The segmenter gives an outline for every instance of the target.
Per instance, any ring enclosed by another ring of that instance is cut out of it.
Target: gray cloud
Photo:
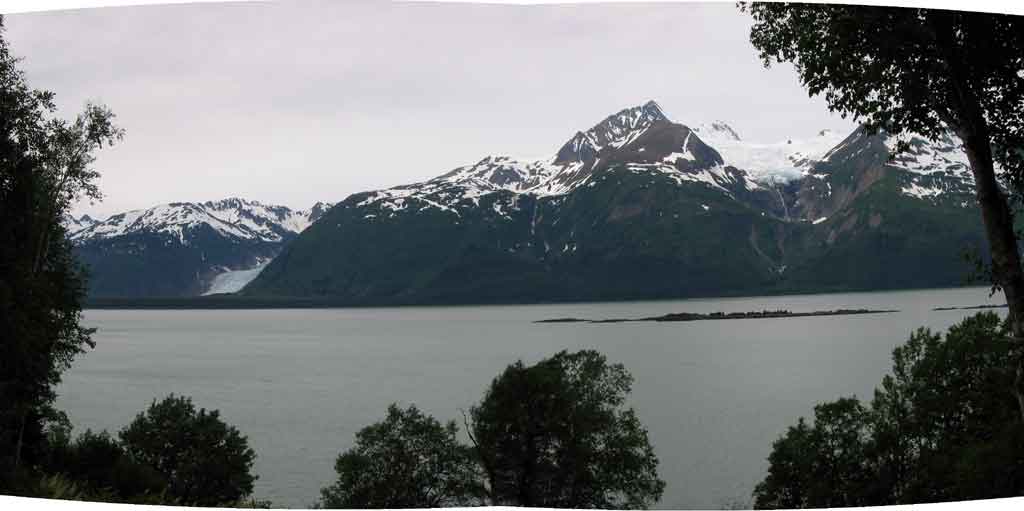
[[[730,4],[485,5],[345,1],[179,5],[109,8],[11,15],[6,20],[8,38],[34,86],[55,91],[64,114],[71,115],[88,99],[103,101],[115,111],[128,135],[120,145],[101,153],[99,161],[106,200],[98,206],[83,205],[79,211],[103,214],[165,202],[239,196],[304,208],[316,200],[339,200],[351,193],[426,179],[495,152],[537,157],[553,153],[564,140],[616,110],[655,98],[673,119],[685,124],[717,119],[729,121],[746,139],[767,142],[810,135],[824,128],[851,130],[853,124],[828,113],[822,100],[808,98],[789,65],[764,69],[747,39],[750,21]]]

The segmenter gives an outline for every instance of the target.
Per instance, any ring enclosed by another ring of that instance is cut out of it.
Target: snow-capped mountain
[[[170,235],[183,244],[189,244],[188,233],[200,227],[212,229],[222,236],[254,241],[279,242],[286,237],[299,233],[311,224],[329,205],[319,202],[308,210],[296,211],[284,206],[273,205],[237,198],[199,203],[183,202],[158,205],[144,210],[136,210],[115,214],[103,220],[94,220],[87,216],[68,222],[71,241],[79,242],[121,236],[134,233],[160,233]]]
[[[319,202],[308,210],[296,211],[286,207],[231,197],[221,201],[171,203],[115,214],[103,220],[96,220],[86,217],[67,220],[69,235],[79,257],[90,270],[90,293],[94,296],[176,296],[235,291],[249,280],[280,251],[281,247],[318,219],[331,205]]]
[[[726,168],[727,162],[686,126],[672,122],[657,103],[651,101],[643,105],[626,109],[610,116],[585,132],[578,132],[551,157],[538,160],[524,161],[503,155],[487,156],[474,164],[460,167],[428,181],[366,193],[357,206],[381,208],[388,216],[411,207],[415,209],[431,208],[455,213],[466,207],[478,207],[480,196],[502,191],[541,197],[563,196],[580,187],[594,185],[593,180],[602,178],[594,171],[604,165],[623,162],[622,156],[628,155],[629,170],[636,173],[658,173],[676,182],[701,182],[725,191],[744,188],[750,190],[759,186],[743,172]]]
[[[863,194],[885,183],[887,190],[932,206],[942,206],[958,209],[975,207],[973,175],[959,139],[950,133],[934,142],[917,135],[907,136],[908,148],[902,152],[898,151],[899,139],[883,132],[873,135],[868,134],[862,129],[857,129],[825,154],[817,164],[811,166],[799,182],[801,199],[795,205],[808,220],[816,221],[846,207]]]
[[[69,234],[74,233],[94,225],[97,221],[87,214],[85,214],[80,217],[69,216],[65,218],[63,223]]]
[[[985,249],[963,156],[955,139],[933,142],[915,137],[910,151],[891,160],[895,143],[885,134],[869,136],[859,129],[845,138],[824,129],[811,139],[790,139],[774,144],[748,143],[727,122],[697,123],[691,128],[670,118],[654,101],[612,114],[590,128],[574,134],[547,159],[522,160],[507,156],[489,156],[426,181],[349,196],[287,246],[241,293],[248,295],[326,296],[339,303],[422,303],[663,298],[728,293],[861,289],[960,284],[967,272],[959,255],[966,244]]]

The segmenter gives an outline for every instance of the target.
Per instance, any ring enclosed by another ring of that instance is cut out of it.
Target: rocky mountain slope
[[[288,208],[235,198],[201,203],[174,203],[116,214],[102,220],[85,217],[68,219],[66,224],[77,255],[90,271],[89,290],[91,296],[100,297],[190,296],[207,293],[237,291],[255,275],[253,268],[260,268],[277,255],[284,245],[321,216],[330,206],[321,202],[304,211],[294,211]]]
[[[970,269],[961,255],[965,250],[985,247],[964,156],[953,138],[935,144],[915,138],[910,152],[889,160],[895,142],[884,134],[868,136],[859,129],[843,139],[826,131],[809,140],[791,140],[778,144],[749,144],[724,122],[693,127],[672,121],[655,102],[614,113],[586,131],[577,132],[548,159],[525,161],[493,155],[424,182],[349,196],[289,243],[243,291],[242,295],[324,297],[351,304],[466,303],[662,298],[748,293],[900,288],[962,284]]]

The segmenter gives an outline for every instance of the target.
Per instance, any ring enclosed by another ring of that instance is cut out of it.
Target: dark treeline
[[[72,439],[70,422],[65,418],[48,422],[42,436],[31,441],[32,455],[24,461],[15,480],[4,492],[36,497],[159,505],[268,507],[269,503],[250,498],[256,476],[251,472],[256,455],[239,431],[221,420],[217,411],[197,410],[189,398],[171,395],[161,401],[155,402],[114,436],[105,431],[98,433],[88,430]]]

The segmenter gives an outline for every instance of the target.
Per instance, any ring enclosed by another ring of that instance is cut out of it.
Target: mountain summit
[[[592,161],[601,150],[607,147],[618,148],[629,143],[657,123],[670,122],[659,105],[652,100],[643,105],[624,109],[609,116],[585,132],[578,132],[558,150],[553,163],[560,165],[570,165]]]

